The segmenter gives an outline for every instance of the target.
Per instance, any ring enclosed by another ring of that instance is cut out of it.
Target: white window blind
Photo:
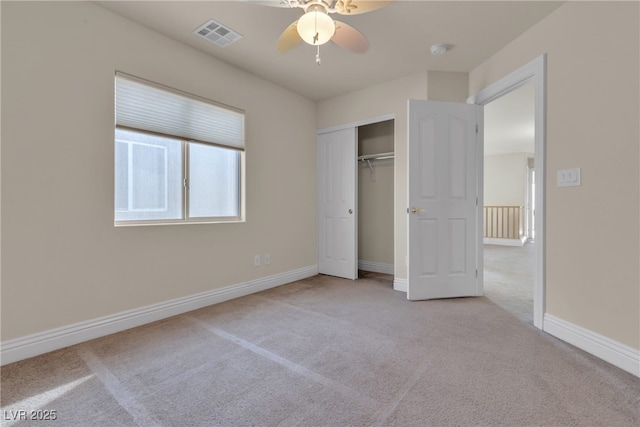
[[[199,97],[118,72],[116,76],[115,94],[116,108],[116,126],[120,127],[140,130],[217,145],[244,151],[244,112]]]

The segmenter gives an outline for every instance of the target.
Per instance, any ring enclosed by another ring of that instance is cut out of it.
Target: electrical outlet
[[[271,263],[271,259],[270,254],[264,254],[263,258],[264,262],[265,265],[269,265]]]
[[[254,267],[259,267],[261,264],[261,259],[260,255],[254,255]]]

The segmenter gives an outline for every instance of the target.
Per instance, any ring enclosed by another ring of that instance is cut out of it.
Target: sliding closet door
[[[319,273],[351,279],[357,279],[357,196],[356,192],[357,174],[357,127],[318,134],[318,189]]]

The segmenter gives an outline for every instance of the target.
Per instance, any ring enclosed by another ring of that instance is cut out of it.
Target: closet
[[[358,238],[358,270],[390,274],[394,274],[394,119],[378,122],[357,127],[358,163],[358,183],[357,187],[358,201],[358,228],[357,232]]]

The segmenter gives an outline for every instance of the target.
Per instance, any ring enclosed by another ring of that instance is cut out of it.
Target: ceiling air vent
[[[223,48],[242,38],[242,35],[223,25],[213,20],[209,20],[196,29],[193,33]]]

